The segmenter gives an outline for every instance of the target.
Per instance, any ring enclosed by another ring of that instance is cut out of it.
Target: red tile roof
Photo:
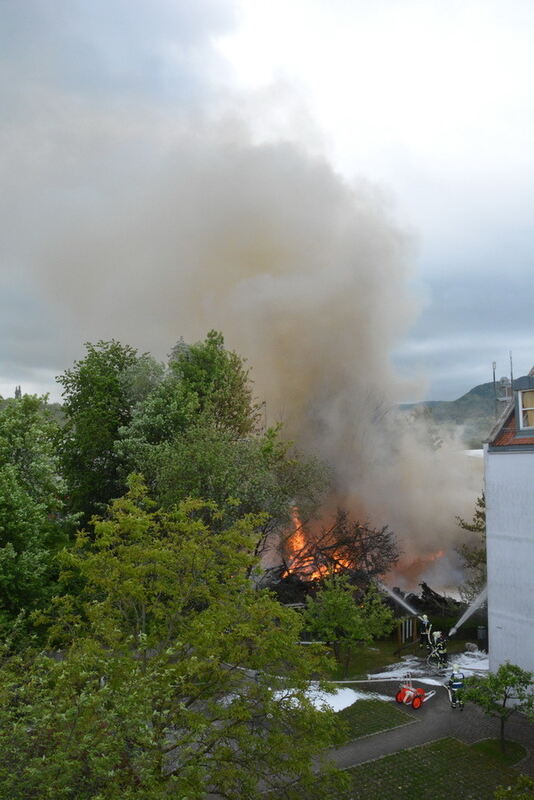
[[[524,445],[534,445],[534,436],[530,437],[518,436],[518,431],[515,418],[515,411],[513,408],[510,414],[505,420],[503,424],[498,430],[494,438],[488,444],[493,447]]]

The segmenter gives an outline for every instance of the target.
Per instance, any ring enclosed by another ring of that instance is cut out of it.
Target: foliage
[[[249,434],[257,427],[259,407],[253,403],[248,371],[244,365],[243,359],[234,352],[225,349],[223,335],[217,331],[211,330],[204,341],[179,350],[170,364],[171,369],[179,378],[181,383],[198,398],[200,411],[208,411],[218,426],[228,429],[241,436]]]
[[[470,701],[480,706],[485,713],[500,719],[500,739],[502,752],[505,752],[505,723],[514,712],[520,710],[531,710],[534,704],[533,681],[533,673],[523,670],[518,666],[507,662],[498,668],[497,672],[491,673],[486,676],[472,676],[465,680],[464,700]]]
[[[472,600],[480,593],[487,583],[486,558],[486,519],[485,496],[483,495],[477,498],[472,521],[468,522],[459,517],[455,518],[462,529],[476,534],[475,543],[461,544],[458,550],[468,575],[468,580],[461,590],[463,598],[468,602]]]
[[[348,671],[351,656],[356,646],[390,632],[393,626],[393,613],[383,602],[375,587],[371,585],[359,603],[355,599],[354,590],[349,584],[346,576],[333,576],[325,579],[316,595],[308,598],[303,620],[304,628],[313,636],[332,645],[338,662],[344,656],[345,673]]]
[[[291,505],[296,502],[308,512],[315,511],[328,483],[325,469],[317,461],[289,456],[290,444],[281,441],[279,429],[271,429],[261,435],[238,438],[230,431],[220,428],[211,420],[202,418],[172,444],[161,448],[158,453],[157,472],[155,487],[159,499],[165,507],[188,496],[209,498],[225,508],[226,517],[236,518],[242,514],[262,511],[269,515],[259,531],[259,540],[263,543],[268,533],[288,524]]]
[[[138,362],[136,350],[113,340],[108,342],[100,341],[95,345],[86,343],[87,355],[57,379],[63,388],[65,423],[60,441],[60,445],[63,473],[67,482],[71,509],[82,514],[86,522],[93,513],[103,509],[110,499],[123,493],[124,486],[120,473],[120,461],[115,449],[119,429],[130,422],[132,407],[128,385],[124,378]]]
[[[196,392],[173,371],[169,373],[144,401],[133,409],[131,423],[120,431],[120,441],[116,443],[116,451],[125,472],[134,471],[142,472],[158,502],[168,507],[188,496],[212,500],[224,507],[225,513],[235,519],[246,513],[264,511],[269,515],[260,531],[259,540],[263,544],[269,532],[288,525],[290,506],[296,502],[308,513],[314,513],[328,484],[327,470],[317,461],[291,454],[291,444],[282,441],[280,429],[276,428],[243,436],[230,425],[222,425],[219,412],[212,405],[203,408]]]
[[[301,621],[295,612],[279,605],[267,591],[255,591],[247,575],[255,562],[252,550],[259,518],[248,515],[220,532],[206,520],[219,516],[217,506],[192,500],[168,511],[154,510],[141,481],[135,477],[126,496],[114,502],[106,519],[94,520],[94,535],[79,534],[74,547],[63,555],[64,579],[83,584],[81,595],[59,597],[43,621],[49,624],[51,643],[63,647],[57,658],[30,652],[4,658],[0,671],[0,783],[2,795],[17,800],[32,798],[158,800],[169,797],[199,800],[209,792],[235,800],[252,800],[271,788],[289,799],[327,797],[327,791],[338,791],[344,779],[329,769],[317,773],[317,755],[337,739],[335,713],[315,710],[305,691],[311,674],[323,668],[323,657],[317,648],[300,648],[297,642]]]
[[[163,380],[165,373],[165,368],[163,364],[157,361],[149,353],[144,353],[137,357],[136,361],[124,369],[120,374],[119,379],[125,393],[127,401],[132,408],[146,400],[149,396]]]
[[[170,444],[193,424],[198,427],[215,426],[232,440],[252,431],[255,425],[257,409],[252,403],[248,375],[242,360],[236,353],[225,350],[223,335],[211,330],[205,340],[194,345],[187,345],[182,340],[173,348],[167,372],[148,355],[141,356],[136,364],[125,373],[123,381],[136,402],[130,424],[121,431],[120,453],[130,454],[129,467],[139,465],[140,459],[154,460],[152,453],[153,447],[166,443]]]
[[[49,417],[45,398],[23,395],[6,402],[0,410],[0,621],[12,620],[23,610],[31,609],[47,598],[54,589],[56,574],[53,555],[63,545],[74,520],[65,515],[63,497],[65,488],[58,474],[58,462],[53,448],[58,425]]]
[[[494,795],[495,800],[533,800],[534,796],[534,779],[526,775],[520,775],[518,779],[512,784],[505,787],[500,785]]]
[[[174,441],[193,424],[198,414],[198,398],[173,374],[169,374],[160,382],[148,396],[133,409],[130,423],[120,429],[120,438],[114,446],[121,463],[124,476],[133,471],[143,472],[153,490],[157,490],[161,462],[172,448]]]

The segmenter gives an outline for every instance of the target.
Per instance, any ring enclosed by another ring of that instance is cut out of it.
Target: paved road
[[[464,710],[451,709],[446,691],[438,687],[436,695],[428,700],[421,709],[415,710],[407,706],[402,706],[414,720],[408,724],[385,732],[359,738],[332,752],[333,759],[341,768],[346,768],[393,753],[446,737],[455,737],[467,743],[472,743],[481,739],[499,737],[499,721],[488,717],[473,704],[467,704]],[[514,714],[506,724],[506,737],[524,744],[529,752],[528,756],[516,766],[519,771],[534,776],[534,725],[518,714]],[[392,694],[392,683],[374,683],[368,689],[385,694]],[[416,686],[418,679],[413,679]]]

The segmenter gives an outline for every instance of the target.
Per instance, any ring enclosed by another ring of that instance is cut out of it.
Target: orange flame
[[[329,565],[316,563],[312,552],[307,550],[308,539],[298,512],[296,506],[290,511],[294,530],[291,536],[286,540],[286,548],[290,557],[288,568],[282,574],[282,579],[293,573],[299,573],[309,580],[318,580],[331,573],[335,573],[352,566],[349,560],[335,556],[335,563]]]

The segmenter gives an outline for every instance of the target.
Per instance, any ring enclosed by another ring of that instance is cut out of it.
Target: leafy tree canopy
[[[234,800],[260,798],[267,789],[282,790],[288,799],[319,798],[335,795],[345,778],[313,761],[336,738],[334,712],[316,710],[307,695],[307,682],[315,670],[324,668],[323,657],[315,648],[301,648],[297,643],[301,622],[296,613],[279,605],[267,591],[254,591],[247,575],[255,562],[252,551],[258,517],[246,516],[220,532],[206,520],[219,514],[217,506],[192,500],[168,511],[154,510],[140,479],[132,479],[128,495],[112,504],[108,518],[95,521],[94,536],[79,534],[75,545],[64,557],[64,578],[83,582],[81,595],[58,597],[48,617],[51,641],[64,647],[57,659],[29,652],[3,658],[0,668],[0,785],[5,796],[18,800],[32,797],[100,800],[180,798],[200,800],[209,792]]]
[[[225,519],[235,518],[246,513],[265,511],[268,515],[259,531],[262,542],[268,533],[288,524],[291,505],[296,502],[307,514],[315,511],[329,482],[325,468],[316,461],[290,456],[290,443],[281,441],[279,429],[271,429],[262,435],[236,439],[231,431],[219,428],[214,421],[203,417],[172,443],[160,448],[152,464],[155,472],[154,483],[159,500],[166,506],[189,496],[209,498],[225,508]]]
[[[464,698],[479,705],[485,713],[500,719],[500,729],[501,749],[505,750],[505,723],[514,711],[523,710],[531,714],[534,707],[534,688],[533,673],[523,670],[518,666],[507,662],[500,666],[495,673],[489,673],[485,676],[474,676],[467,679],[465,683]]]
[[[11,620],[24,609],[31,609],[48,597],[53,589],[56,573],[53,554],[66,542],[67,535],[75,520],[65,514],[63,498],[66,488],[58,475],[59,469],[58,460],[55,454],[55,440],[58,428],[47,412],[46,398],[25,395],[6,402],[0,410],[0,620]]]
[[[119,429],[130,422],[132,407],[132,399],[125,376],[138,364],[137,350],[113,340],[108,342],[100,341],[95,345],[86,343],[87,355],[57,379],[63,388],[65,423],[60,440],[63,472],[68,486],[71,508],[76,512],[81,512],[87,521],[94,512],[103,509],[110,499],[121,495],[124,487],[120,474],[120,463],[115,448]]]
[[[351,651],[358,645],[390,632],[393,626],[393,613],[383,602],[375,586],[371,585],[363,597],[356,598],[354,588],[350,586],[347,576],[333,576],[325,580],[316,595],[308,597],[303,621],[305,629],[314,637],[333,645],[336,656],[339,661],[344,652],[346,657],[345,668],[348,669]]]
[[[226,428],[242,436],[249,434],[257,427],[259,407],[253,402],[249,373],[244,364],[243,359],[234,352],[225,349],[223,335],[217,331],[211,330],[204,341],[178,350],[175,357],[170,364],[172,370],[186,387],[198,397],[200,411],[209,411],[218,426]]]

